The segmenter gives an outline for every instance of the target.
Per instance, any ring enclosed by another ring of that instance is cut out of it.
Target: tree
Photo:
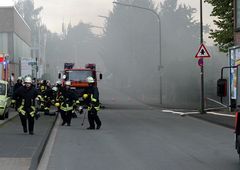
[[[66,31],[63,31],[64,36],[54,33],[48,32],[47,38],[46,55],[48,58],[48,62],[49,68],[47,65],[47,72],[51,73],[49,78],[52,80],[56,80],[58,71],[62,71],[64,63],[71,62],[75,63],[76,68],[84,66],[87,63],[97,63],[98,39],[90,30],[91,25],[81,22],[73,27],[69,22],[67,29],[63,29]]]
[[[216,0],[205,0],[205,1],[213,6],[213,10],[211,14],[211,16],[218,18],[213,21],[217,28],[216,30],[211,29],[210,32],[210,38],[214,39],[214,41],[219,47],[220,51],[225,52],[227,52],[229,47],[233,46],[234,42],[233,27],[234,27],[233,16],[233,0],[220,0],[222,1]]]

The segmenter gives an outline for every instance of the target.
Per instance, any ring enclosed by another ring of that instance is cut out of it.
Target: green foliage
[[[229,47],[233,46],[234,42],[234,34],[233,29],[234,31],[233,10],[233,0],[207,0],[203,1],[206,2],[212,5],[213,6],[213,10],[211,14],[211,16],[218,18],[214,20],[214,24],[218,27],[217,28],[216,30],[211,29],[210,32],[210,38],[214,39],[214,41],[219,47],[220,51],[225,52],[227,52]]]

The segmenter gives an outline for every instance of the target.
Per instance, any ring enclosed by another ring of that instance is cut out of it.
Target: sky
[[[90,24],[94,26],[98,26],[102,27],[104,23],[104,18],[99,17],[99,15],[104,16],[108,16],[109,12],[111,11],[113,7],[112,0],[55,0],[34,0],[35,7],[41,6],[44,8],[41,14],[43,20],[42,22],[47,25],[47,28],[53,32],[57,32],[60,33],[62,28],[62,24],[64,21],[67,25],[70,21],[72,25],[75,25],[81,21]],[[209,4],[203,4],[203,15],[204,23],[212,24],[212,20],[209,16],[211,12],[212,8]],[[179,3],[184,3],[198,10],[195,16],[197,20],[199,17],[199,12],[200,0],[178,0]],[[0,6],[6,6],[13,5],[13,0],[0,0]],[[92,30],[96,33],[100,32],[101,28],[93,28],[96,30]],[[153,0],[157,3],[163,2],[165,0]]]

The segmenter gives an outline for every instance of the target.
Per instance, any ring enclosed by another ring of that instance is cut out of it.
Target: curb
[[[9,118],[2,120],[4,121],[0,123],[0,126],[2,126],[8,122],[12,120],[18,116],[18,113]]]
[[[202,120],[208,122],[221,126],[231,129],[234,129],[234,121],[236,121],[232,118],[228,118],[226,117],[223,119],[217,119],[213,117],[215,116],[207,117],[203,115],[202,116],[196,115],[188,115],[194,118]]]
[[[44,151],[46,146],[51,133],[58,117],[58,113],[55,117],[55,118],[52,124],[48,130],[48,133],[44,135],[43,139],[42,140],[40,145],[37,150],[33,155],[29,169],[30,170],[36,170],[42,157]]]

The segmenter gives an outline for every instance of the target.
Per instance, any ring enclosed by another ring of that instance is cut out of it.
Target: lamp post
[[[161,21],[160,17],[157,12],[151,9],[135,5],[122,3],[118,2],[112,2],[115,4],[125,6],[136,8],[143,10],[149,11],[155,15],[157,17],[159,26],[159,67],[158,69],[160,73],[160,104],[162,104],[162,76],[161,69],[163,68],[162,64],[162,60],[161,56],[162,58],[161,43]]]

